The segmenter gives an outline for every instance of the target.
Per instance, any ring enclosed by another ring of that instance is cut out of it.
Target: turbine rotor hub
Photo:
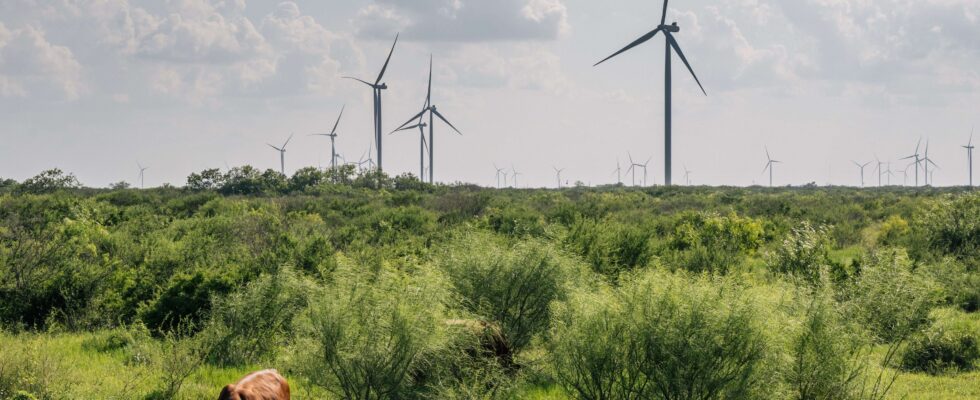
[[[673,23],[669,25],[661,25],[660,28],[667,32],[676,33],[680,31],[680,27],[678,26],[676,22]]]

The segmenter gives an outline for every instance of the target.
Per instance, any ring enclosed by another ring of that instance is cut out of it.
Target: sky
[[[341,76],[375,80],[397,32],[401,35],[385,79],[383,124],[387,133],[423,108],[429,56],[434,58],[433,102],[464,135],[459,136],[438,122],[435,133],[435,180],[495,186],[495,166],[518,170],[520,187],[556,187],[555,167],[564,169],[561,180],[595,185],[615,183],[618,159],[627,185],[629,158],[648,165],[648,185],[664,181],[664,37],[658,37],[599,66],[593,65],[658,25],[663,3],[643,0],[163,0],[5,0],[0,3],[0,177],[22,180],[54,166],[73,173],[87,186],[103,187],[117,181],[137,182],[139,163],[147,167],[145,185],[184,184],[189,173],[246,164],[279,169],[279,154],[266,143],[279,144],[295,133],[286,155],[287,174],[305,166],[329,166],[329,139],[308,135],[329,132],[342,107],[347,107],[339,126],[338,151],[349,161],[359,160],[373,142],[371,89]],[[968,178],[966,145],[980,112],[980,0],[672,0],[666,19],[682,29],[675,36],[709,95],[705,97],[675,55],[673,62],[674,182],[683,184],[685,167],[694,185],[767,185],[766,149],[780,162],[773,173],[775,185],[827,184],[860,186],[861,174],[852,161],[863,163],[878,159],[902,171],[920,139],[940,168],[935,174],[935,185],[964,185]],[[418,173],[419,145],[416,131],[384,136],[385,170],[391,174]],[[871,166],[864,172],[867,185],[878,184]],[[898,172],[891,183],[903,183]]]

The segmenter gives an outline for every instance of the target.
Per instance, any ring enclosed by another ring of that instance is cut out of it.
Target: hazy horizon
[[[371,91],[341,75],[374,80],[397,31],[402,36],[385,80],[391,88],[384,93],[384,128],[387,133],[415,114],[423,103],[429,53],[435,56],[434,103],[465,134],[461,138],[439,123],[436,129],[436,181],[495,185],[493,164],[521,171],[520,186],[555,187],[554,166],[565,169],[564,180],[595,185],[614,183],[617,157],[623,165],[625,184],[628,152],[640,163],[651,157],[648,184],[663,184],[663,41],[661,37],[598,67],[592,65],[658,25],[661,3],[626,0],[605,3],[581,0],[380,0],[368,2],[274,1],[67,1],[45,6],[31,0],[9,0],[0,5],[0,177],[22,180],[54,166],[75,174],[86,186],[103,187],[118,181],[138,182],[137,161],[147,167],[146,186],[183,185],[188,174],[227,165],[279,169],[279,153],[269,148],[296,133],[286,155],[287,174],[306,166],[329,166],[329,139],[306,135],[327,132],[346,103],[337,144],[339,152],[356,161],[368,148],[372,138]],[[877,156],[901,171],[921,138],[940,168],[935,174],[936,186],[964,186],[967,180],[966,144],[980,111],[980,2],[968,0],[884,1],[673,0],[667,17],[681,26],[677,38],[708,93],[704,98],[677,58],[674,62],[674,183],[683,184],[683,167],[692,170],[693,185],[766,185],[764,147],[784,163],[776,166],[774,184],[859,186],[859,172],[851,161],[870,162]],[[414,130],[385,137],[385,171],[392,175],[418,171],[418,137]],[[878,185],[870,166],[865,176],[867,186]]]

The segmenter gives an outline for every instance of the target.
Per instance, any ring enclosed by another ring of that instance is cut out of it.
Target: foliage
[[[980,267],[980,194],[974,193],[956,197],[945,197],[931,202],[917,211],[912,230],[916,232],[921,241],[932,253],[954,256],[966,263],[974,270]]]
[[[928,314],[939,301],[941,293],[935,283],[927,276],[920,271],[913,271],[911,262],[903,249],[882,249],[872,254],[869,260],[863,265],[859,276],[850,290],[850,305],[855,317],[867,327],[878,341],[888,343],[903,340],[923,327],[928,321]]]
[[[705,213],[688,212],[682,214],[674,224],[668,237],[663,253],[669,265],[693,272],[707,272],[725,274],[738,265],[746,256],[754,253],[762,243],[763,227],[751,218],[740,217],[734,214],[722,216]]]
[[[75,189],[82,187],[77,178],[71,173],[66,174],[61,170],[56,168],[54,169],[46,170],[35,176],[26,180],[17,187],[17,190],[22,193],[37,194],[49,193],[60,190]]]
[[[597,272],[613,278],[624,272],[628,272],[648,265],[655,254],[651,241],[653,234],[652,230],[621,224],[614,224],[582,219],[573,224],[565,241],[570,247],[592,265],[593,269]]]
[[[556,309],[556,319],[552,333],[551,351],[559,381],[579,399],[652,399],[744,398],[755,391],[760,367],[766,351],[762,331],[751,300],[744,297],[731,282],[646,271],[627,281],[618,289],[611,289],[611,300],[599,301],[590,294],[576,297]]]
[[[928,328],[912,337],[901,359],[901,364],[904,369],[915,371],[920,371],[935,374],[951,371],[963,371],[973,369],[980,357],[980,331],[961,319],[955,319],[950,311],[942,314]]]
[[[818,283],[823,269],[830,264],[829,252],[830,248],[830,242],[827,229],[822,227],[815,227],[805,220],[799,227],[794,228],[774,251],[767,255],[767,266],[771,272],[781,274],[792,275],[812,284]]]
[[[543,244],[532,241],[517,244],[511,248],[487,234],[468,234],[460,238],[439,261],[439,265],[446,272],[455,293],[459,295],[466,310],[495,324],[499,324],[509,345],[516,351],[524,350],[534,337],[546,330],[550,321],[550,306],[553,301],[563,300],[566,296],[570,283],[582,274],[582,269],[573,261],[569,260]]]

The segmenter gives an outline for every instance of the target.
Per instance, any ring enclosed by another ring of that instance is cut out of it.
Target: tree
[[[26,180],[19,186],[18,190],[23,193],[40,194],[54,192],[59,190],[80,188],[81,184],[74,175],[70,173],[66,174],[60,169],[54,169],[46,170],[35,176]]]
[[[226,183],[227,177],[221,173],[219,169],[208,169],[198,173],[193,173],[187,177],[187,188],[194,191],[217,190],[221,188]]]

